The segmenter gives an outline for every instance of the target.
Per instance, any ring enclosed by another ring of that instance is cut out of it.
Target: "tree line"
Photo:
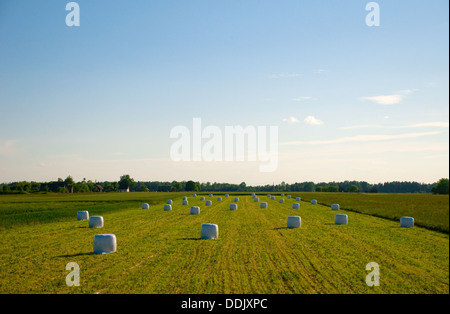
[[[145,181],[147,182],[136,181],[128,175],[122,175],[118,181],[111,182],[107,181],[101,182],[94,182],[85,178],[79,182],[75,182],[70,175],[65,179],[60,178],[56,181],[46,182],[29,182],[25,181],[0,184],[0,194],[35,193],[67,193],[100,192],[136,191],[149,192],[176,192],[180,191],[207,192],[344,192],[355,193],[359,192],[370,193],[420,193],[449,194],[449,179],[442,178],[437,182],[432,184],[422,183],[411,181],[396,181],[373,184],[363,181],[323,182],[318,183],[310,182],[298,182],[291,184],[283,182],[279,184],[273,184],[250,186],[243,182],[239,184],[209,182],[203,183],[192,181],[174,181],[170,182],[156,181]]]

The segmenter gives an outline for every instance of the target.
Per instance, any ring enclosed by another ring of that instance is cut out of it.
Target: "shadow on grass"
[[[186,237],[184,238],[180,238],[176,240],[203,240],[202,238],[190,237]]]
[[[91,252],[86,252],[88,253],[81,253],[71,254],[55,256],[55,258],[65,258],[81,256],[93,255],[95,253]]]

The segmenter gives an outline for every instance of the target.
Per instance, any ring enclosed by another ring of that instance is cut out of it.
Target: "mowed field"
[[[248,195],[216,194],[212,197],[202,193],[195,198],[189,193],[106,193],[81,195],[29,195],[0,197],[0,293],[76,293],[229,294],[358,293],[449,293],[449,234],[417,226],[403,229],[393,217],[405,215],[415,201],[413,196],[404,195],[404,215],[401,208],[393,209],[396,213],[388,219],[365,213],[362,204],[359,209],[332,211],[327,203],[341,203],[341,209],[349,199],[340,199],[341,193],[327,193],[321,201],[320,194],[292,193],[293,198],[280,205],[278,193],[275,200],[268,199],[265,194],[259,194],[260,201],[268,202],[268,208],[264,209]],[[112,232],[117,238],[117,252],[103,255],[93,254],[93,235]],[[88,210],[91,216],[102,215],[105,223],[102,229],[88,228],[88,221],[77,221],[76,215],[79,210]],[[80,267],[80,287],[66,286],[66,265],[75,261]],[[366,264],[376,262],[380,268],[380,287],[366,286]],[[213,223],[219,225],[219,238],[214,240],[201,240],[200,231],[202,223]],[[286,229],[287,216],[301,216],[302,228]],[[348,225],[334,225],[335,213],[348,214]],[[448,195],[447,204],[433,210],[448,219]],[[235,196],[240,197],[237,211],[228,210]],[[173,200],[173,211],[164,211],[163,206],[168,198]],[[301,196],[300,209],[291,209],[296,196]],[[190,215],[190,206],[200,206],[200,215]],[[387,204],[398,196],[381,194]],[[212,206],[205,206],[205,201],[200,201],[200,195],[212,201]],[[182,206],[182,196],[188,196],[189,205]],[[308,200],[313,197],[319,201],[319,205],[311,205]],[[151,204],[149,209],[140,208],[143,202]],[[217,196],[222,196],[224,201],[217,201]]]

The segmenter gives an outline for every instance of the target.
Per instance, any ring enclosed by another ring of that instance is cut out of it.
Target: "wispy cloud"
[[[389,129],[393,129],[412,128],[433,127],[445,128],[449,128],[449,122],[426,122],[422,123],[419,123],[400,126],[396,126],[376,125],[371,125],[369,124],[365,125],[361,125],[347,126],[341,127],[338,129],[344,130],[355,129],[368,128]]]
[[[291,100],[298,102],[300,102],[310,100],[313,98],[308,96],[303,96],[301,97],[294,98]]]
[[[449,128],[449,122],[423,122],[425,123],[421,123],[413,124],[405,127],[436,127]]]
[[[404,89],[406,90],[401,90],[396,92],[395,94],[383,95],[367,97],[361,97],[361,100],[366,101],[371,101],[377,104],[382,105],[392,105],[401,103],[407,95],[409,95],[414,91],[410,89]]]
[[[380,105],[391,105],[400,103],[403,100],[404,96],[404,95],[395,94],[393,95],[384,95],[369,97],[364,97],[360,98],[363,100],[367,100],[371,101]]]
[[[323,123],[324,122],[318,119],[313,116],[309,116],[305,118],[304,121],[306,124],[315,125],[322,125]]]
[[[385,135],[381,134],[375,135],[361,135],[349,137],[343,137],[335,139],[329,140],[304,141],[286,142],[280,144],[284,145],[314,145],[335,144],[339,144],[349,142],[365,142],[384,141],[398,139],[402,139],[415,138],[425,136],[437,135],[443,133],[439,131],[431,131],[433,132],[409,133],[393,135]]]
[[[300,73],[294,73],[284,72],[282,73],[277,73],[268,75],[268,78],[273,79],[290,78],[299,77],[304,75]]]
[[[296,123],[301,122],[299,120],[292,116],[291,117],[282,119],[283,122],[294,123]]]

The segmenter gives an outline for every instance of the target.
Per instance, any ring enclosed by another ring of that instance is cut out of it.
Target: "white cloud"
[[[397,104],[401,102],[403,100],[404,96],[405,95],[396,94],[394,95],[385,95],[370,97],[363,97],[360,99],[364,100],[368,100],[376,103],[380,105],[388,105]]]
[[[310,100],[313,98],[308,96],[302,96],[304,97],[300,97],[294,98],[291,100],[299,102],[304,101]]]
[[[322,125],[323,123],[324,122],[318,119],[313,116],[309,116],[305,118],[304,121],[306,124],[315,125]]]
[[[405,127],[436,127],[449,128],[449,122],[426,122],[424,123],[419,123],[407,126]]]
[[[414,91],[410,89],[404,89],[406,90],[401,90],[396,92],[395,94],[387,95],[383,95],[368,97],[361,97],[361,100],[366,100],[371,101],[380,105],[391,105],[401,103],[405,97],[405,96],[409,95]]]
[[[398,139],[416,138],[417,137],[435,135],[443,133],[438,131],[434,131],[432,132],[411,133],[392,135],[385,135],[381,134],[377,135],[361,135],[349,137],[344,137],[331,140],[302,141],[290,142],[286,142],[280,144],[284,145],[314,145],[335,144],[339,144],[349,142],[365,142],[382,141]]]
[[[288,118],[285,118],[281,121],[285,122],[294,123],[298,123],[299,121],[299,120],[292,116]]]

